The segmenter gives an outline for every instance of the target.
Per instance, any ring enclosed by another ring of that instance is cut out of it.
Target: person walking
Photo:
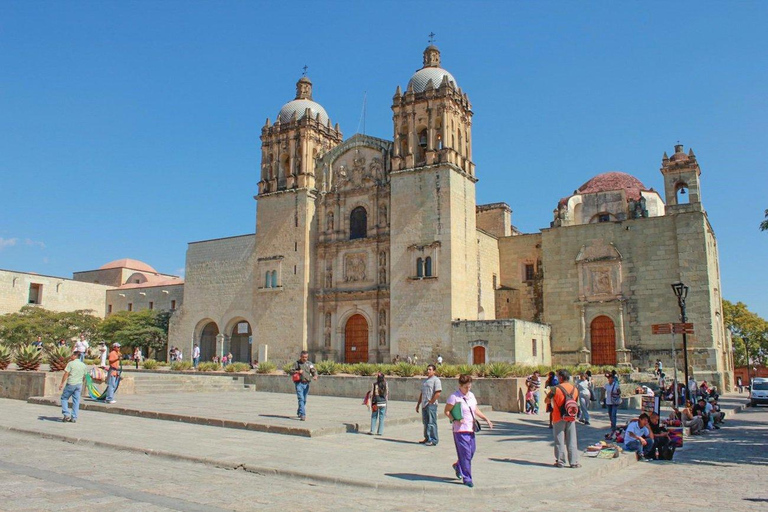
[[[552,409],[552,415],[554,442],[555,466],[561,468],[565,466],[567,453],[568,462],[571,468],[580,468],[578,447],[575,417],[568,416],[566,409],[567,394],[575,400],[579,400],[579,393],[575,386],[570,382],[570,374],[566,369],[560,369],[557,374],[559,384],[553,387],[548,396]]]
[[[136,347],[133,354],[132,359],[133,359],[135,364],[135,368],[138,369],[139,365],[143,358],[143,356],[140,348]]]
[[[493,429],[493,423],[477,407],[477,401],[475,395],[471,392],[472,380],[471,375],[460,375],[459,380],[459,389],[448,397],[444,411],[445,415],[451,420],[454,440],[458,459],[452,466],[457,478],[462,479],[463,483],[469,487],[473,487],[474,483],[472,478],[471,463],[476,450],[476,418],[482,418],[487,424],[489,429]],[[461,415],[452,413],[455,407],[460,407]]]
[[[117,386],[120,362],[120,349],[121,345],[118,343],[112,343],[112,349],[108,356],[109,367],[107,381],[107,394],[105,398],[106,403],[113,404],[117,402],[114,399],[114,394]]]
[[[608,381],[604,387],[605,391],[605,403],[608,411],[612,432],[617,429],[617,415],[618,407],[621,403],[621,389],[616,376],[611,373],[606,373],[606,377]]]
[[[79,407],[83,381],[87,371],[87,366],[80,359],[80,354],[75,350],[71,356],[69,361],[65,368],[59,388],[62,393],[60,400],[64,422],[76,423],[78,417]],[[72,398],[72,407],[70,410],[68,401]]]
[[[581,415],[579,421],[586,425],[590,425],[589,418],[589,409],[591,395],[589,387],[590,385],[588,378],[583,372],[579,376],[579,380],[577,384],[577,388],[579,393],[579,402]]]
[[[436,446],[439,440],[438,436],[437,421],[437,408],[438,400],[442,390],[441,384],[441,380],[435,375],[436,369],[435,365],[431,364],[427,368],[427,378],[422,382],[421,391],[416,406],[416,412],[418,413],[421,407],[424,439],[418,443],[428,446]]]
[[[198,345],[199,344],[194,344],[193,351],[193,367],[197,369],[200,359],[200,349]]]
[[[103,368],[107,368],[107,355],[108,353],[106,345],[103,341],[99,345],[100,362],[99,366]]]
[[[383,435],[388,399],[388,387],[383,373],[379,372],[376,380],[372,386],[370,397],[371,411],[371,426],[369,434],[372,435],[376,434],[380,436]]]
[[[298,403],[297,416],[301,421],[306,421],[306,402],[311,380],[317,380],[317,372],[313,363],[308,360],[308,351],[301,351],[299,360],[294,363],[291,372],[292,378],[295,386]]]
[[[77,340],[74,347],[74,351],[79,353],[79,358],[82,363],[84,361],[85,355],[88,350],[89,346],[86,337],[85,333],[80,333],[80,339]]]

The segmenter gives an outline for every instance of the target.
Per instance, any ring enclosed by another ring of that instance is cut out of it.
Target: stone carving
[[[331,346],[331,334],[330,332],[326,332],[324,336],[324,344],[325,348],[330,348]]]
[[[334,214],[331,212],[329,212],[326,217],[326,230],[329,231],[333,231],[334,229]]]
[[[612,286],[610,273],[610,269],[606,268],[596,268],[591,271],[592,294],[596,295],[603,294],[610,294],[612,291]]]
[[[326,329],[330,329],[331,327],[331,319],[332,321],[331,313],[326,313],[325,316],[325,327]]]
[[[365,254],[348,254],[345,259],[345,282],[355,282],[364,281],[366,278],[366,267]]]
[[[382,227],[387,225],[387,206],[383,204],[379,206],[379,223]]]
[[[382,266],[386,266],[387,254],[385,251],[381,251],[379,254],[379,265]]]
[[[582,247],[576,259],[577,262],[587,262],[607,260],[618,260],[622,259],[621,255],[613,244],[608,243],[603,240],[598,240],[590,244]]]
[[[386,310],[382,309],[379,313],[379,326],[383,328],[386,324]]]
[[[386,279],[386,270],[385,268],[381,268],[379,271],[379,284],[386,284],[387,280]]]
[[[370,175],[377,179],[383,179],[383,161],[379,158],[373,158],[369,167]]]
[[[332,288],[333,286],[333,274],[332,265],[333,264],[329,263],[326,268],[325,283],[325,287],[328,288]]]
[[[379,346],[386,346],[386,333],[383,329],[379,331]]]

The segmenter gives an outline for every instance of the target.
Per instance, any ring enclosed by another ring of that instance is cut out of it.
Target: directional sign
[[[673,331],[676,334],[694,334],[694,323],[672,323]]]
[[[672,324],[667,323],[665,324],[652,324],[652,334],[656,335],[667,334],[672,334]]]

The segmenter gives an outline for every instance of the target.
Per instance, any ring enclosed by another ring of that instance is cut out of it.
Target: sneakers
[[[430,441],[426,441],[428,442],[424,443],[425,446],[436,446],[436,444]]]
[[[109,400],[105,403],[111,404],[115,404],[116,402],[116,400]]]
[[[584,421],[583,424],[586,425],[590,425],[590,422],[588,421]]]
[[[455,474],[457,479],[462,479],[462,475],[460,469],[457,462],[452,465],[453,470],[454,468]]]
[[[69,423],[70,422],[71,423],[75,423],[78,421],[75,419],[70,419]]]
[[[419,441],[419,444],[427,444],[429,441],[426,439],[422,439],[424,440]]]
[[[62,421],[63,422],[71,422],[72,420],[70,416],[64,415]]]
[[[470,488],[474,487],[474,486],[473,482],[469,481],[468,482],[464,482],[464,486],[465,485]]]
[[[306,421],[306,417],[307,416],[304,415],[300,416],[300,421]]]
[[[564,467],[564,463],[559,461],[556,461],[554,464],[554,466],[558,468],[562,468]]]

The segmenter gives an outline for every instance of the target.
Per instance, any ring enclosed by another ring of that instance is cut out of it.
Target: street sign
[[[652,324],[652,334],[656,335],[667,334],[672,334],[672,324],[667,323],[665,324]]]
[[[672,323],[673,331],[676,334],[694,334],[694,323]]]

